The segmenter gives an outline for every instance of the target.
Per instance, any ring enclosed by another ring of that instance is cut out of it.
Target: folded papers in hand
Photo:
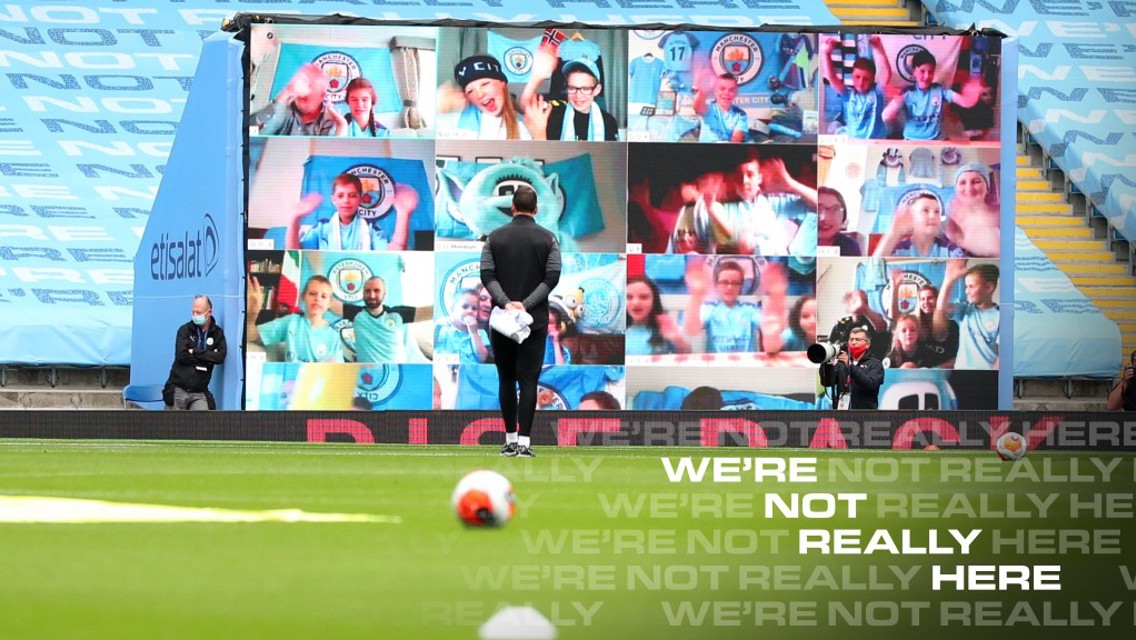
[[[489,324],[492,329],[518,343],[523,342],[531,333],[532,316],[524,311],[513,309],[506,309],[494,306],[490,315]]]

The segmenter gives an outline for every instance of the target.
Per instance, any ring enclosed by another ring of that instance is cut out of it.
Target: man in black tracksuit
[[[203,294],[194,299],[191,310],[191,321],[179,327],[175,343],[175,359],[163,392],[163,398],[168,410],[204,410],[217,408],[208,387],[214,366],[224,363],[227,352],[226,340],[221,327],[217,325],[212,315],[211,301]]]
[[[511,210],[513,218],[510,223],[492,232],[484,243],[480,266],[481,279],[497,307],[524,310],[533,317],[530,335],[519,344],[495,331],[489,332],[499,378],[499,399],[506,428],[506,443],[501,452],[503,456],[534,457],[530,443],[530,435],[537,402],[537,384],[545,354],[549,308],[548,296],[559,281],[561,268],[560,250],[555,235],[535,223],[537,208],[536,194],[530,187],[522,186],[515,191]],[[519,401],[517,395],[518,382],[520,388]]]

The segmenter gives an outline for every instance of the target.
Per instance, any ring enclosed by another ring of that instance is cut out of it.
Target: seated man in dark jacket
[[[208,389],[214,366],[224,363],[227,351],[226,341],[222,330],[213,318],[211,301],[202,294],[193,299],[191,321],[179,326],[175,344],[175,359],[163,392],[163,398],[168,410],[211,410],[216,408],[214,399]]]

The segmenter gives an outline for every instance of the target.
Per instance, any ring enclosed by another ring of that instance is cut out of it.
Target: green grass
[[[537,460],[500,459],[495,448],[273,444],[0,441],[0,494],[49,496],[198,507],[400,515],[402,524],[193,523],[159,524],[0,524],[0,639],[16,638],[477,638],[477,627],[504,603],[531,604],[558,623],[560,638],[910,638],[967,638],[1132,637],[1133,604],[1120,570],[1125,555],[991,552],[991,529],[1115,530],[1126,549],[1136,533],[1132,512],[1134,458],[1122,455],[1108,483],[1090,463],[1114,457],[1034,452],[1016,466],[982,452],[820,452],[750,449],[540,448]],[[801,555],[797,548],[797,529],[911,529],[916,540],[926,542],[927,531],[950,529],[983,529],[971,556]],[[669,483],[660,457],[707,456],[818,457],[819,483]],[[1016,602],[1051,602],[1067,619],[1072,601],[1091,619],[1089,601],[1126,601],[1106,629],[940,625],[939,601],[1001,603],[1003,622]],[[1061,564],[1062,591],[931,592],[931,564]],[[520,507],[517,519],[498,530],[469,529],[458,524],[449,507],[450,492],[461,475],[478,467],[499,470],[513,481]],[[857,518],[805,519],[765,518],[762,493],[868,493]],[[987,515],[878,514],[884,500],[938,500],[940,514],[951,494],[1004,511],[1009,503],[1035,510],[1023,497],[1028,493],[1057,494],[1045,519]],[[918,568],[908,590],[838,590],[822,581],[800,588],[818,566],[848,572],[861,584],[876,570],[881,581],[897,583],[891,568]],[[815,602],[817,626],[778,626],[771,618],[758,627],[755,611],[774,611],[795,602]],[[1069,515],[1069,495],[1122,494],[1113,518]],[[685,601],[697,612],[704,602],[717,602],[722,618],[675,624],[667,616]],[[778,588],[739,584],[739,578],[773,566],[787,567],[789,580]],[[831,601],[866,612],[860,626],[828,622]],[[957,470],[978,460],[985,476],[943,477],[944,462]],[[917,631],[900,602],[928,602]],[[848,479],[843,470],[871,464],[873,480]],[[618,500],[645,505],[637,516],[614,512]],[[733,542],[715,551],[690,542],[717,537]],[[1007,473],[1049,470],[1050,477],[1007,479]],[[1059,481],[1074,471],[1097,478],[1082,482]],[[776,553],[769,546],[769,531],[784,531]]]

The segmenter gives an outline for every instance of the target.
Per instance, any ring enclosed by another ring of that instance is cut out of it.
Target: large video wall
[[[539,195],[537,222],[557,235],[563,255],[563,276],[553,293],[539,408],[564,410],[809,409],[832,407],[804,350],[815,341],[841,341],[854,326],[866,327],[887,370],[881,409],[996,409],[999,363],[1000,129],[1000,39],[961,35],[566,29],[273,24],[249,28],[246,409],[496,409],[497,381],[488,332],[490,300],[478,277],[481,240],[507,221],[511,196],[518,185],[531,185]]]

